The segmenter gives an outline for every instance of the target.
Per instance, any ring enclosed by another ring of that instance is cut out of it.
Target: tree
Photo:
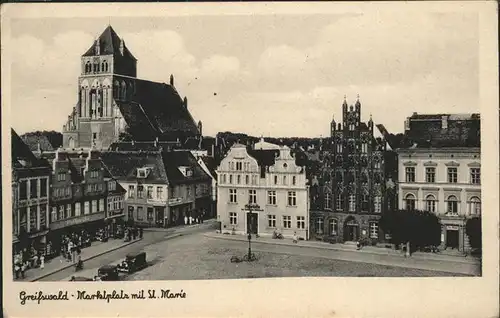
[[[482,236],[481,221],[481,217],[473,217],[475,218],[468,219],[466,223],[466,233],[469,239],[469,243],[471,247],[471,248],[479,250],[482,248]]]
[[[399,245],[400,244],[407,244],[412,250],[425,248],[426,247],[439,245],[440,241],[441,225],[439,219],[436,215],[426,211],[410,210],[400,210],[398,211],[390,211],[383,215],[380,221],[381,228],[387,233],[391,233],[391,243]]]

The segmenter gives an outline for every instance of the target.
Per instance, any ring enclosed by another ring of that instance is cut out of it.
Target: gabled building
[[[367,123],[361,121],[361,104],[358,98],[354,105],[349,106],[344,98],[342,109],[343,118],[341,123],[331,122],[331,137],[320,143],[317,172],[311,179],[311,228],[316,239],[336,242],[355,241],[366,239],[377,241],[384,241],[384,235],[379,226],[378,222],[384,211],[395,207],[395,200],[396,196],[395,183],[397,166],[395,152],[388,151],[385,139],[374,137],[374,124],[371,118]]]
[[[107,230],[108,234],[112,234],[116,228],[116,224],[122,223],[124,215],[124,198],[125,190],[120,187],[103,164],[99,152],[91,149],[87,151],[81,150],[67,150],[60,148],[52,153],[45,153],[41,156],[49,161],[52,168],[50,209],[50,231],[48,236],[53,248],[59,251],[62,235],[67,235],[85,230],[91,236],[101,229]]]
[[[39,251],[44,251],[46,244],[46,237],[49,231],[50,222],[49,213],[49,205],[51,178],[51,168],[49,164],[46,160],[37,158],[17,134],[14,130],[11,130],[11,148],[12,170],[12,215],[13,253],[17,253],[24,249],[31,250],[32,247]]]
[[[442,228],[441,241],[441,248],[463,251],[469,248],[468,238],[465,232],[467,219],[481,215],[481,169],[480,136],[480,119],[479,114],[418,114],[414,113],[406,122],[406,135],[411,136],[413,147],[398,150],[399,168],[399,208],[423,210],[435,213],[440,219]]]
[[[309,238],[309,196],[306,175],[305,163],[293,156],[289,148],[285,146],[270,145],[269,143],[259,142],[253,148],[237,143],[233,145],[217,169],[218,184],[217,197],[217,207],[218,219],[221,223],[221,232],[244,234],[251,233],[261,235],[272,235],[274,231],[279,231],[286,237],[290,237],[295,233],[304,240]],[[248,204],[253,206],[251,212]]]
[[[189,111],[186,97],[182,98],[174,86],[174,78],[171,74],[169,84],[154,82],[137,78],[137,61],[126,45],[124,40],[119,37],[112,27],[108,26],[104,31],[81,57],[81,73],[78,79],[78,100],[68,117],[63,129],[63,146],[69,148],[89,148],[106,149],[122,137],[141,141],[145,140],[150,141],[157,139],[163,140],[176,140],[198,135],[198,128]]]
[[[107,151],[102,154],[103,161],[110,172],[127,191],[126,200],[127,219],[139,224],[152,227],[166,227],[183,224],[185,217],[210,217],[210,209],[211,201],[210,196],[211,178],[199,165],[197,161],[189,151]]]

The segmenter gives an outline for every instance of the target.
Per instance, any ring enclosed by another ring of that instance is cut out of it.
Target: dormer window
[[[150,172],[150,168],[141,168],[137,169],[137,177],[140,178],[146,178],[148,177]]]
[[[185,166],[181,166],[180,165],[179,170],[185,177],[192,177],[193,175],[193,169],[190,167]]]

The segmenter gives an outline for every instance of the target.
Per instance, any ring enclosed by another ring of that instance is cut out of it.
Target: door
[[[446,242],[447,247],[454,248],[458,248],[459,246],[459,231],[457,230],[447,230],[446,237],[447,235]]]
[[[247,233],[256,234],[258,234],[258,214],[256,213],[247,213]]]

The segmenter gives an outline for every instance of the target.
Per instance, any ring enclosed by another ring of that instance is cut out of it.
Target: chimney
[[[120,46],[119,48],[121,55],[124,55],[124,51],[125,45],[123,38],[122,38],[120,42]]]

